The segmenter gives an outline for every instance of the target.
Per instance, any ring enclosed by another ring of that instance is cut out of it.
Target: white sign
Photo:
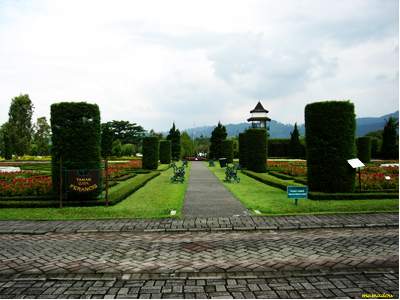
[[[350,159],[346,161],[351,165],[352,168],[361,168],[366,166],[357,158],[353,158],[355,159]]]

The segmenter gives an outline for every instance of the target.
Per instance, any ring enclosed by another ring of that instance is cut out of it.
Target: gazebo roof
[[[258,121],[271,121],[271,119],[267,117],[252,117],[246,120],[249,122]]]
[[[250,111],[250,113],[259,112],[263,112],[268,113],[268,109],[267,111],[262,105],[260,101],[259,101],[254,109]]]

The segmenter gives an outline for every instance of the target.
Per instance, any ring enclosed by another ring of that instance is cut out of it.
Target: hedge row
[[[355,171],[348,165],[347,160],[355,157],[355,128],[356,124],[355,120],[354,105],[348,101],[328,101],[309,104],[305,107],[305,124],[306,134],[307,156],[308,184],[311,191],[328,192],[353,192],[355,187]]]
[[[287,186],[304,186],[304,185],[292,182],[288,182],[287,180],[283,180],[275,177],[271,175],[264,173],[262,173],[262,174],[247,170],[242,170],[242,174],[243,173],[248,176],[261,182],[277,188],[281,189],[285,191],[287,190]]]
[[[367,163],[370,162],[371,158],[371,138],[367,136],[363,137],[361,137],[357,138],[356,142],[357,150],[357,156],[363,163]]]
[[[143,138],[143,156],[142,160],[143,168],[146,169],[153,170],[157,170],[158,166],[159,156],[159,141],[158,137],[152,137],[147,137]]]
[[[52,174],[53,186],[57,193],[59,188],[60,160],[62,158],[62,165],[65,170],[79,169],[94,170],[99,170],[101,166],[101,141],[100,112],[97,104],[89,104],[85,102],[63,102],[51,105],[52,155]],[[95,199],[101,192],[101,188],[89,193],[68,193],[68,197],[76,199]],[[99,187],[102,183],[100,170],[98,175],[100,179]]]
[[[375,200],[382,199],[398,199],[399,197],[399,193],[388,192],[374,193],[369,192],[363,193],[331,193],[313,192],[309,192],[308,198],[312,200],[364,200],[371,199]]]
[[[171,152],[171,141],[169,140],[163,140],[161,141],[160,142],[159,149],[159,153],[160,163],[163,164],[170,164],[172,155]]]
[[[223,140],[221,146],[221,157],[222,157],[227,159],[227,163],[232,163],[233,161],[234,156],[233,145],[233,141],[231,140]]]
[[[268,173],[271,175],[280,179],[287,180],[294,180],[296,179],[292,176],[284,174],[274,171],[269,171]]]
[[[271,157],[279,157],[284,158],[293,156],[291,154],[292,150],[290,148],[290,139],[269,139],[268,142],[268,156]],[[299,151],[300,153],[299,157],[305,157],[306,148],[302,141],[299,141],[302,143],[298,146],[300,147]]]
[[[246,140],[246,134],[244,133],[240,133],[238,138],[239,142],[239,163],[242,168],[247,168],[248,162],[247,164],[247,159],[248,153],[247,155]]]

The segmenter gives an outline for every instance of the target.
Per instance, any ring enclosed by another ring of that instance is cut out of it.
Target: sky
[[[161,1],[61,1],[32,1],[0,0],[0,124],[7,121],[10,102],[13,97],[28,93],[35,106],[34,118],[45,116],[49,118],[51,103],[66,101],[85,101],[99,104],[102,121],[123,120],[138,123],[148,130],[167,131],[173,122],[181,129],[198,126],[244,122],[258,101],[262,102],[272,119],[285,123],[304,123],[304,108],[307,103],[325,100],[350,100],[355,104],[357,117],[380,116],[399,109],[399,2],[392,0],[315,0],[207,1],[175,0]]]

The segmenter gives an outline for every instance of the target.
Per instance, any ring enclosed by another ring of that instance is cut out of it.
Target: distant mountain
[[[397,111],[380,117],[357,118],[356,121],[357,124],[356,133],[357,136],[362,136],[369,132],[383,129],[386,120],[391,116],[399,119],[399,111]],[[294,125],[288,124],[284,124],[274,120],[269,123],[269,128],[270,138],[289,138],[290,134],[293,129]],[[201,135],[205,137],[210,137],[211,133],[215,126],[203,126],[182,130],[187,132],[191,137],[200,137]],[[229,137],[236,136],[240,133],[246,130],[251,125],[248,123],[239,123],[237,124],[224,124],[226,128]],[[304,136],[305,130],[304,124],[298,125],[300,134]]]

